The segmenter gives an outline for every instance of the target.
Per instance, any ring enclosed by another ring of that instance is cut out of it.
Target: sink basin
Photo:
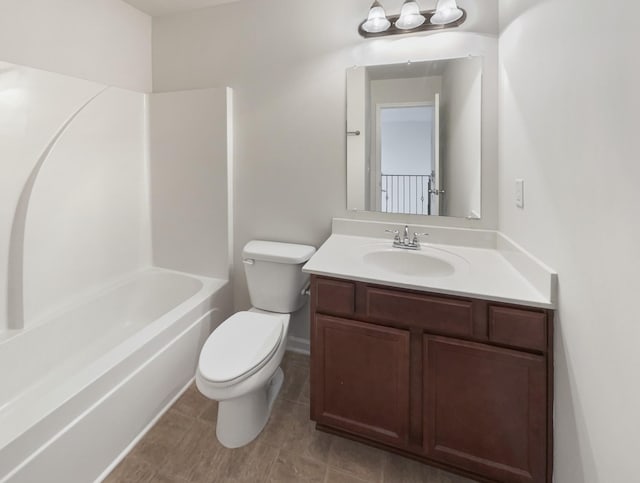
[[[363,261],[367,264],[374,266],[379,269],[402,275],[428,277],[445,277],[453,275],[456,270],[456,266],[438,255],[429,254],[419,251],[382,250],[368,253],[363,256]]]

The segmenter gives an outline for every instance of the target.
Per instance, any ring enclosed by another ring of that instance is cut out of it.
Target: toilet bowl
[[[266,314],[255,309],[245,312],[238,312],[221,324],[211,335],[202,349],[196,376],[196,384],[201,393],[211,399],[219,401],[216,433],[219,440],[225,447],[234,448],[243,446],[253,440],[261,431],[266,424],[275,399],[282,385],[284,377],[282,371],[279,367],[285,351],[290,314]]]
[[[309,279],[300,269],[315,251],[314,247],[276,242],[252,241],[244,247],[243,256],[251,300],[254,305],[250,310],[236,313],[223,322],[209,337],[202,348],[196,374],[196,384],[200,392],[208,398],[219,401],[216,434],[221,444],[229,448],[241,447],[255,439],[267,423],[274,402],[283,384],[284,375],[280,365],[285,351],[291,313],[301,308],[305,302],[304,290]]]

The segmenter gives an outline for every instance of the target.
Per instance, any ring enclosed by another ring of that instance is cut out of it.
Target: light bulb
[[[385,10],[377,0],[375,0],[370,9],[367,20],[362,25],[363,30],[370,33],[379,33],[388,30],[391,25],[386,16]]]
[[[419,6],[415,0],[405,0],[401,10],[400,16],[394,25],[399,29],[404,30],[408,30],[416,28],[422,25],[426,19],[420,12]]]
[[[457,5],[455,0],[438,0],[436,8],[436,12],[431,18],[430,23],[437,25],[444,25],[455,22],[463,16],[463,12]]]

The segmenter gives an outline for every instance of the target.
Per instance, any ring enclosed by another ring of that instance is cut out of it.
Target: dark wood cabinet
[[[535,482],[545,480],[546,436],[546,369],[544,357],[483,344],[438,337],[424,336],[424,444],[425,456],[501,481]]]
[[[407,443],[409,420],[409,335],[407,331],[319,315],[316,319],[316,345],[314,349],[320,356],[321,366],[316,369],[319,379],[315,385],[318,389],[315,400],[316,421],[371,437],[395,446],[405,447]]]
[[[311,414],[318,428],[392,450],[433,465],[455,471],[480,481],[550,483],[552,471],[552,337],[553,311],[496,303],[478,299],[444,296],[312,275],[311,392]]]

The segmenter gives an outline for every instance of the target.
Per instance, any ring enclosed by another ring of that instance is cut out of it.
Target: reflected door
[[[429,191],[432,183],[431,179],[435,169],[435,160],[436,144],[435,113],[436,107],[434,103],[406,103],[404,104],[381,104],[377,106],[376,140],[377,138],[376,159],[374,171],[376,191],[374,204],[379,211],[393,213],[430,214],[434,213],[430,203]]]

